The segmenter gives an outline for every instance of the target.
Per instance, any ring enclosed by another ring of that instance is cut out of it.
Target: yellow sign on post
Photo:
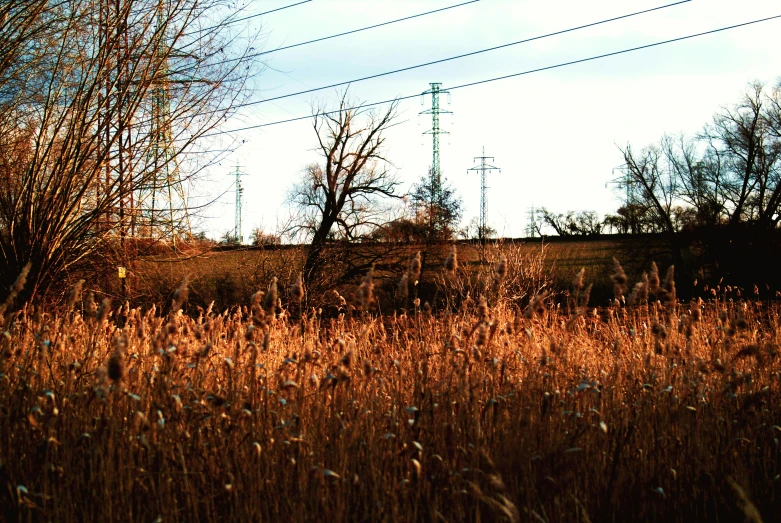
[[[119,266],[118,269],[118,277],[121,279],[125,279],[126,277],[126,268],[122,266]]]

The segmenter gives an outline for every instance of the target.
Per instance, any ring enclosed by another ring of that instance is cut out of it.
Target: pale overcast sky
[[[612,212],[620,205],[614,188],[605,186],[622,160],[617,145],[632,144],[636,149],[658,140],[664,132],[696,134],[720,106],[737,102],[749,81],[759,80],[773,85],[781,76],[781,19],[671,44],[453,91],[450,106],[443,96],[443,106],[455,115],[443,118],[443,128],[452,134],[441,137],[442,173],[464,199],[464,225],[479,214],[479,175],[468,171],[483,148],[502,171],[489,176],[488,222],[502,236],[524,236],[527,208],[544,206],[553,211],[595,210],[602,214]],[[670,3],[665,1],[565,0],[484,0],[413,20],[267,55],[268,68],[257,80],[259,99],[336,83],[540,35]],[[776,0],[693,0],[679,6],[488,53],[353,84],[349,90],[352,99],[367,103],[424,92],[433,81],[450,86],[506,75],[781,14],[781,3]],[[234,206],[233,179],[228,176],[236,162],[244,167],[244,237],[257,225],[270,231],[288,215],[285,196],[306,165],[318,159],[311,119],[234,133],[241,146],[220,165],[211,168],[191,194],[224,193],[204,214],[199,227],[214,238],[233,228]],[[250,21],[252,27],[262,24],[267,50],[464,2],[464,0],[316,0]],[[405,191],[427,171],[431,158],[430,118],[417,114],[431,105],[418,97],[400,102],[398,125],[387,133],[387,156],[394,162]],[[336,88],[253,106],[223,125],[226,130],[311,114],[313,103],[332,107],[338,97]],[[248,14],[291,4],[293,0],[252,1]]]

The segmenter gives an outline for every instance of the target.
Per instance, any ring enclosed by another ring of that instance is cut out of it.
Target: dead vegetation
[[[555,304],[540,285],[527,287],[525,300],[518,299],[524,268],[502,255],[474,278],[456,252],[441,273],[442,305],[422,303],[416,294],[414,257],[405,272],[407,308],[377,315],[375,280],[366,276],[352,301],[339,297],[336,318],[306,307],[300,278],[291,290],[275,280],[241,307],[218,313],[209,308],[192,317],[179,310],[189,297],[186,282],[173,293],[173,306],[164,314],[73,297],[73,307],[47,310],[30,307],[4,315],[0,348],[0,507],[8,521],[214,521],[629,521],[761,520],[778,513],[778,439],[781,432],[778,307],[758,301],[733,301],[720,292],[707,302],[680,303],[670,299],[675,285],[653,273],[644,279],[645,294],[615,265],[616,293],[635,288],[632,301],[619,294],[610,308],[588,307],[588,282],[578,273],[567,302]]]

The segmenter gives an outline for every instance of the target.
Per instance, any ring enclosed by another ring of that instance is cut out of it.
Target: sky
[[[441,156],[442,173],[464,202],[463,226],[480,214],[480,175],[470,170],[483,149],[501,171],[488,174],[487,223],[503,237],[524,237],[530,207],[545,207],[551,211],[592,210],[604,215],[620,207],[620,195],[613,183],[622,160],[619,148],[628,144],[638,149],[658,141],[664,133],[696,135],[719,108],[738,102],[748,83],[757,80],[773,86],[781,77],[781,18],[746,27],[592,61],[455,90],[442,98],[442,106],[454,115],[442,117]],[[252,98],[258,100],[354,79],[553,32],[670,3],[666,1],[560,0],[482,0],[457,8],[363,32],[265,55],[262,73],[254,80]],[[781,14],[778,0],[692,0],[681,5],[561,35],[406,72],[351,84],[347,95],[356,102],[368,103],[421,93],[433,82],[442,82],[442,88],[512,74]],[[234,150],[205,171],[189,189],[192,207],[214,200],[194,221],[196,229],[215,239],[233,229],[235,212],[234,171],[237,164],[243,167],[243,235],[246,241],[255,226],[271,233],[291,215],[286,196],[307,165],[319,160],[311,119],[228,133],[220,141]],[[315,0],[247,21],[246,31],[262,30],[264,51],[460,3],[466,0]],[[418,96],[399,102],[397,125],[387,131],[386,152],[404,192],[421,179],[431,164],[430,116],[418,115],[430,106],[431,98]],[[221,125],[225,131],[312,114],[312,106],[335,107],[343,87],[252,105]],[[244,15],[290,5],[295,0],[254,0]]]

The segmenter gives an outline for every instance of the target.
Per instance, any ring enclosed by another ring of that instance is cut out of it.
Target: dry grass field
[[[303,288],[268,286],[240,309],[182,314],[188,287],[181,285],[166,313],[94,303],[89,296],[56,309],[25,309],[4,315],[0,345],[0,519],[11,521],[749,521],[773,520],[779,513],[781,410],[778,307],[757,300],[733,301],[721,289],[708,302],[674,302],[674,284],[651,279],[633,299],[597,309],[585,305],[588,280],[571,282],[566,304],[534,295],[523,308],[516,296],[521,268],[502,256],[492,264],[481,266],[482,287],[475,287],[468,263],[446,263],[440,274],[444,306],[433,310],[416,300],[416,261],[408,267],[403,307],[380,316],[376,313],[374,280],[366,279],[356,291],[357,302],[340,304],[337,316],[329,318],[302,306]],[[614,269],[614,281],[628,297],[632,283]],[[465,286],[484,292],[463,297]]]
[[[162,254],[140,258],[131,272],[131,301],[146,304],[154,303],[166,307],[184,275],[189,276],[190,304],[205,308],[214,300],[214,310],[221,311],[238,303],[246,303],[257,289],[266,287],[274,276],[287,284],[293,281],[301,267],[305,256],[305,247],[288,246],[284,248],[249,248],[230,250],[193,249],[193,253],[182,258]],[[533,263],[535,270],[544,269],[544,276],[551,288],[565,292],[580,269],[585,268],[585,278],[593,284],[592,304],[605,305],[612,296],[612,283],[610,279],[614,257],[620,258],[629,277],[639,278],[643,271],[648,271],[653,260],[667,263],[670,259],[659,240],[617,239],[513,242],[503,241],[484,247],[476,243],[460,243],[458,247],[461,264],[466,273],[479,273],[504,254],[519,266]],[[389,284],[388,289],[393,289],[408,258],[427,247],[413,244],[394,249],[384,262],[393,261],[400,267],[396,270],[376,270],[375,280]],[[423,281],[436,280],[449,250],[448,246],[434,246],[423,271]],[[114,297],[119,300],[118,281],[114,280]],[[369,250],[373,247],[360,245],[352,248]]]

